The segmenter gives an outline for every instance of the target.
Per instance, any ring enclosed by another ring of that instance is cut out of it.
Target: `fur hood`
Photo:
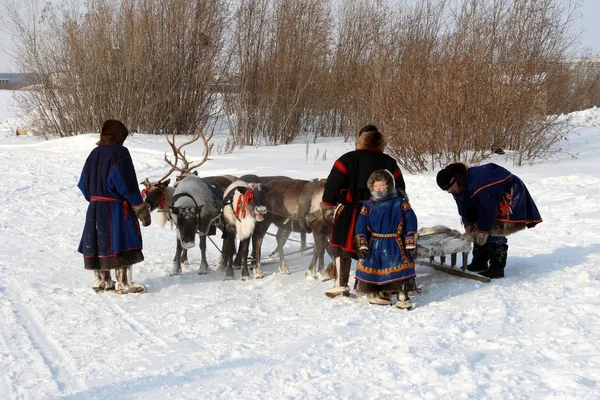
[[[356,142],[356,150],[372,150],[384,152],[386,144],[385,139],[382,133],[378,131],[370,131],[362,133],[357,139]]]
[[[367,184],[368,189],[373,193],[373,186],[376,181],[384,181],[387,186],[387,191],[395,191],[395,181],[392,173],[385,169],[380,169],[373,172],[368,179]]]

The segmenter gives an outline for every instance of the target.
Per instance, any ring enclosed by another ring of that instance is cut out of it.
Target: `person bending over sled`
[[[368,180],[367,185],[371,193],[371,199],[365,202],[357,220],[355,230],[355,240],[359,262],[356,269],[357,292],[367,293],[370,304],[391,305],[391,295],[397,294],[396,307],[400,309],[409,309],[413,307],[408,294],[410,290],[416,290],[415,274],[415,264],[411,255],[416,251],[415,237],[418,223],[416,215],[408,202],[396,189],[393,174],[389,171],[381,168],[372,173]]]
[[[503,278],[506,264],[508,248],[506,236],[526,228],[532,228],[542,221],[540,214],[524,183],[515,175],[501,166],[492,163],[470,167],[463,163],[453,163],[438,172],[436,179],[439,187],[453,195],[466,232],[473,239],[473,258],[467,269],[490,278]]]
[[[115,284],[111,279],[111,270],[116,269],[116,293],[120,294],[145,292],[146,288],[142,285],[131,283],[132,274],[131,266],[144,260],[142,252],[142,239],[138,219],[147,227],[151,222],[149,205],[142,201],[132,160],[129,151],[123,144],[128,134],[127,128],[120,121],[106,120],[103,125],[99,142],[89,155],[85,163],[78,185],[85,198],[89,203],[83,232],[78,251],[83,254],[85,269],[93,270],[95,277],[93,287],[96,292],[115,289]]]

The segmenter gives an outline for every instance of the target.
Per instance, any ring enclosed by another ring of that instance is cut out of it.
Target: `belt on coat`
[[[129,219],[129,211],[130,207],[128,202],[125,200],[102,196],[90,196],[90,202],[114,202],[123,203],[124,211],[124,217],[125,219]]]
[[[394,233],[384,234],[372,232],[371,235],[372,237],[381,238],[395,238],[399,236],[399,234],[398,233]]]

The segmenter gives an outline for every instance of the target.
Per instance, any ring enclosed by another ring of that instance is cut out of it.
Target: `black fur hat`
[[[128,135],[128,130],[124,124],[117,120],[113,120],[112,119],[104,121],[101,132],[100,141],[96,144],[100,145],[113,144],[123,144]]]
[[[468,168],[466,164],[462,162],[454,163],[448,165],[443,169],[438,172],[436,179],[438,186],[443,190],[447,190],[456,182],[458,182],[460,190],[464,190],[466,186],[466,182],[467,170]]]
[[[456,180],[453,173],[449,170],[449,169],[445,168],[438,172],[436,179],[437,184],[440,188],[441,189],[445,191],[449,189],[454,183]]]

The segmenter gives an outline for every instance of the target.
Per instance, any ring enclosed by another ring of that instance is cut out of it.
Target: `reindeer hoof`
[[[317,273],[316,277],[319,281],[323,282],[328,281],[334,278],[330,276],[330,275],[326,273],[324,274],[320,272],[318,273]]]
[[[242,276],[241,279],[243,281],[245,281],[250,280],[250,276]]]
[[[180,271],[173,271],[168,275],[172,276],[176,276],[181,275],[182,272]]]

